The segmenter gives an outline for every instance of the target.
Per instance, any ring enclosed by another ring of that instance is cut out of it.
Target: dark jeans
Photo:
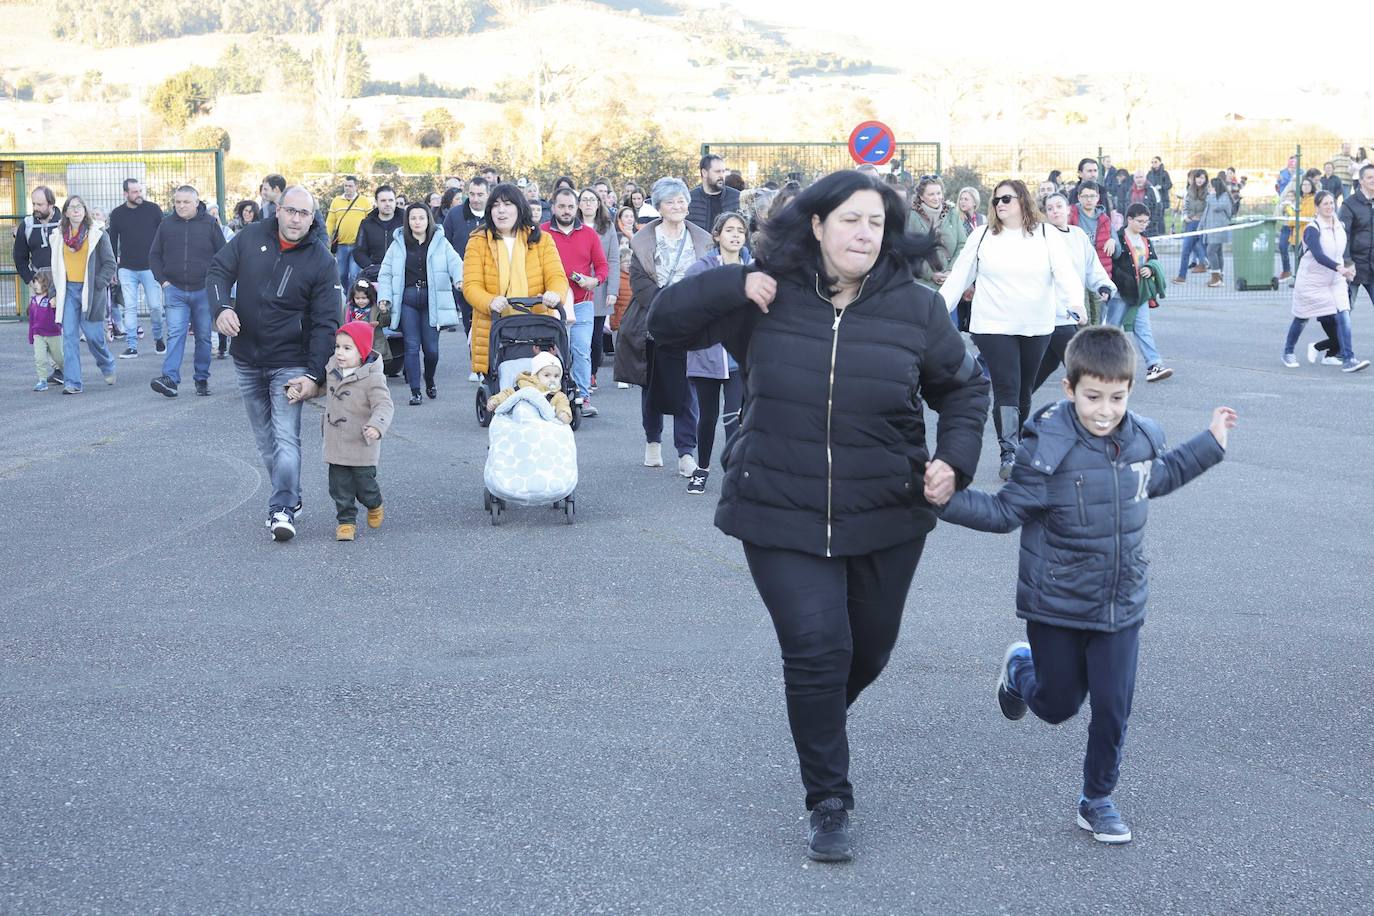
[[[697,444],[698,406],[694,394],[687,409],[673,415],[673,436],[675,449],[679,456],[692,454]],[[652,411],[650,407],[650,389],[646,387],[641,389],[641,403],[642,423],[647,443],[661,442],[663,430],[663,415]]]
[[[455,300],[460,312],[462,322],[466,334],[471,335],[473,313],[471,305],[462,297],[460,288],[454,287]]]
[[[1284,224],[1281,228],[1279,234],[1279,249],[1282,273],[1291,273],[1291,268],[1290,247],[1292,236],[1292,228],[1291,224]]]
[[[1079,329],[1079,325],[1062,325],[1056,327],[1049,340],[1047,348],[1039,366],[1032,388],[1032,394],[1041,387],[1048,378],[1064,361],[1067,346]]]
[[[374,509],[382,505],[382,496],[376,477],[376,466],[359,467],[328,464],[328,490],[336,505],[336,516],[339,524],[355,524],[357,519],[357,504],[361,503],[365,508]]]
[[[1031,662],[1012,665],[1011,687],[1026,701],[1034,715],[1051,724],[1059,724],[1075,716],[1086,696],[1089,700],[1091,712],[1083,771],[1083,795],[1091,799],[1111,795],[1117,784],[1135,683],[1140,624],[1112,633],[1066,628],[1029,621],[1025,624],[1032,655]]]
[[[696,393],[699,415],[697,427],[697,461],[700,468],[709,469],[713,451],[717,423],[722,420],[721,407],[721,398],[724,394],[725,410],[723,418],[727,446],[739,427],[744,384],[737,370],[725,380],[693,377],[691,380]]]
[[[602,363],[604,355],[604,327],[607,316],[595,316],[593,323],[590,362],[593,375],[597,372]]]
[[[1364,289],[1373,303],[1374,301],[1374,281],[1362,283],[1357,281],[1349,284],[1348,288],[1349,300],[1352,306],[1355,302],[1356,297],[1360,288]]]
[[[1004,407],[1015,407],[1019,410],[1020,423],[1024,423],[1029,413],[1035,379],[1052,335],[1031,337],[1015,335],[991,334],[974,334],[973,339],[988,367],[992,389],[994,410]]]
[[[404,375],[413,394],[421,391],[421,362],[420,353],[423,348],[423,377],[425,385],[432,387],[439,357],[439,330],[428,324],[428,300],[426,291],[410,287],[404,291],[401,315],[401,325],[405,341]]]
[[[884,668],[895,645],[909,588],[924,547],[923,538],[862,556],[830,558],[744,543],[745,556],[756,586],[774,624],[782,655],[788,719],[799,760],[808,810],[827,798],[841,798],[846,808],[853,808],[853,793],[849,778],[849,750],[846,727],[847,709]]]

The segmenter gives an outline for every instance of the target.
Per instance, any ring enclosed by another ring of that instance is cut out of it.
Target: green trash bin
[[[1275,263],[1279,222],[1267,219],[1231,231],[1232,251],[1236,289],[1241,291],[1278,290],[1279,282],[1275,272]]]

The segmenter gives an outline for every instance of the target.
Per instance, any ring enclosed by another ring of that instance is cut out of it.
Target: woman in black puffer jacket
[[[850,859],[847,812],[852,806],[845,710],[884,667],[895,643],[908,590],[935,515],[923,495],[928,486],[934,496],[968,484],[976,468],[989,401],[987,383],[966,351],[938,294],[914,283],[910,263],[929,241],[904,236],[905,210],[896,192],[861,173],[846,170],[823,178],[769,218],[754,267],[725,266],[686,278],[656,295],[649,318],[650,332],[663,345],[692,350],[723,343],[744,370],[746,387],[742,425],[723,456],[725,475],[715,524],[742,542],[753,578],[773,620],[783,655],[789,718],[812,814],[808,855],[824,862]],[[927,453],[923,400],[940,414],[934,457]]]

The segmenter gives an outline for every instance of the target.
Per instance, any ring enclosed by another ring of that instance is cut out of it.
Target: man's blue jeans
[[[338,243],[335,255],[341,286],[347,292],[351,287],[353,277],[358,267],[353,260],[352,256],[355,246],[354,244],[347,244]]]
[[[1150,309],[1147,302],[1136,311],[1132,333],[1136,340],[1147,367],[1160,364],[1161,357],[1156,347],[1150,323]],[[1118,327],[1122,326],[1127,308],[1125,301],[1118,296],[1113,296],[1107,305],[1107,310],[1104,322]]]
[[[193,361],[194,380],[208,380],[211,356],[211,322],[208,295],[205,289],[190,291],[170,285],[164,289],[167,332],[167,350],[162,368],[163,374],[179,385],[181,381],[181,368],[189,324],[193,325],[195,337]]]
[[[288,403],[285,387],[289,380],[305,373],[304,367],[273,368],[257,367],[235,359],[235,366],[242,398],[256,443],[269,476],[272,491],[269,503],[269,512],[293,508],[300,503],[300,479],[301,459],[300,436],[301,404]]]
[[[124,301],[124,326],[128,335],[127,344],[129,348],[137,350],[138,304],[138,291],[141,287],[148,304],[153,335],[157,339],[164,339],[164,317],[162,289],[155,279],[151,270],[131,270],[120,267],[118,274]]]
[[[83,284],[68,281],[65,286],[65,297],[62,327],[63,369],[66,388],[78,391],[82,390],[80,351],[81,336],[84,331],[89,349],[95,359],[100,372],[107,377],[114,377],[115,361],[106,343],[105,332],[105,322],[101,320],[94,321],[82,319],[82,296]],[[104,295],[102,291],[95,295]]]
[[[579,396],[585,398],[590,396],[591,367],[591,349],[595,307],[594,300],[574,304],[575,323],[570,327],[570,342],[572,362],[571,371],[573,380],[577,386]]]

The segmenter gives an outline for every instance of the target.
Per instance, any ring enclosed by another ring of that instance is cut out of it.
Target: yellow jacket
[[[473,231],[466,247],[463,274],[463,295],[473,310],[471,341],[472,351],[472,371],[482,373],[488,372],[488,354],[491,323],[490,303],[495,297],[506,294],[501,288],[498,246],[504,244],[501,240],[491,238],[485,227]],[[569,291],[568,281],[557,248],[548,233],[541,231],[539,241],[533,246],[527,246],[528,235],[521,233],[516,245],[526,244],[524,256],[527,296],[536,297],[549,290],[566,299]],[[556,314],[540,304],[533,309],[537,314]]]
[[[343,245],[351,245],[356,243],[359,228],[362,221],[374,206],[372,199],[360,192],[352,201],[345,199],[342,194],[332,200],[326,215],[326,232],[329,239]]]

